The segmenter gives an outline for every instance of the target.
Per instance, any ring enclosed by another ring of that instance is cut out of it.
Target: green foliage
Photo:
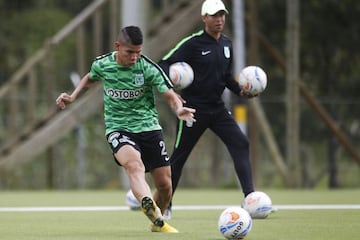
[[[360,12],[360,5],[358,1],[352,0],[341,1],[331,0],[327,1],[315,0],[299,1],[300,8],[300,78],[308,87],[310,92],[330,116],[338,125],[340,130],[347,136],[355,148],[359,149],[360,139],[360,101],[359,97],[360,85],[359,69],[360,61],[360,55],[355,53],[360,52],[360,47],[358,43],[360,39],[360,23],[358,19]],[[268,73],[269,80],[267,89],[261,97],[266,113],[283,154],[286,146],[285,138],[286,128],[286,111],[285,107],[286,85],[285,74],[269,54],[265,48],[260,48],[260,55],[259,64],[264,66]],[[326,165],[330,153],[334,148],[328,139],[335,138],[318,114],[302,100],[300,118],[302,148],[308,152],[301,158],[314,157],[311,159],[303,159],[322,166]],[[286,39],[286,7],[287,1],[259,1],[258,6],[259,10],[258,17],[259,30],[285,59]],[[350,164],[344,160],[348,157],[347,152],[339,150],[338,159],[341,164]],[[314,147],[310,150],[310,146],[316,146],[323,149],[322,154]],[[343,149],[338,141],[336,148]]]
[[[315,94],[325,106],[335,120],[339,121],[346,134],[354,139],[354,143],[359,142],[359,126],[355,129],[351,130],[352,125],[359,125],[360,112],[359,107],[360,73],[359,68],[360,62],[360,58],[359,54],[354,54],[360,51],[360,47],[358,43],[360,40],[360,24],[357,20],[360,10],[360,6],[359,2],[350,0],[342,1],[340,5],[338,1],[314,1],[303,2],[302,6],[301,51],[301,63],[303,81],[307,83]]]
[[[356,1],[352,1],[348,0],[339,5],[338,1],[327,1],[319,3],[319,1],[309,1],[303,5],[308,9],[306,16],[304,13],[302,23],[304,27],[302,29],[302,60],[304,72],[308,77],[304,79],[315,88],[320,96],[326,96],[332,104],[337,101],[356,100],[360,86],[360,72],[357,66],[360,64],[360,56],[354,53],[360,51],[359,43],[360,39],[360,24],[356,19],[360,10],[360,4]]]
[[[0,82],[3,82],[23,64],[25,60],[41,48],[47,40],[66,24],[71,18],[67,13],[62,10],[54,8],[34,8],[32,9],[28,9],[17,13],[10,16],[5,20],[0,21],[0,30],[2,33],[2,38],[0,38],[0,50],[3,56],[0,60],[1,77]]]

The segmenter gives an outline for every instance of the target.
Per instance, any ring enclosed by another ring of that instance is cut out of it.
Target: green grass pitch
[[[15,209],[19,207],[47,207],[51,206],[64,207],[105,206],[114,207],[125,206],[125,197],[126,191],[4,191],[0,193],[0,239],[9,240],[35,240],[52,239],[56,240],[69,239],[85,240],[100,239],[104,240],[121,239],[127,240],[140,239],[165,240],[165,239],[184,240],[224,240],[217,228],[217,220],[223,209],[205,210],[189,210],[175,209],[170,224],[179,229],[180,233],[176,234],[152,233],[149,229],[149,222],[140,211],[121,210],[107,211],[12,211],[3,210],[8,208]],[[356,240],[360,239],[360,189],[347,190],[264,190],[271,197],[274,206],[279,206],[279,210],[273,213],[266,219],[254,219],[252,229],[245,239],[252,240],[307,240],[320,240],[337,239]],[[179,189],[174,198],[174,206],[208,206],[239,205],[242,200],[242,195],[239,190],[203,189],[195,189],[191,190]],[[282,209],[281,206],[296,205],[303,205],[308,206],[312,204],[339,206],[350,205],[356,208],[312,209]]]

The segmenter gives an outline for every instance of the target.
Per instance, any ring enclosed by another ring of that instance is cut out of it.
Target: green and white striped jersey
[[[106,135],[114,131],[121,130],[136,133],[161,129],[158,120],[158,113],[155,106],[155,98],[153,88],[154,86],[161,94],[172,88],[172,83],[166,75],[157,64],[142,54],[133,66],[122,66],[117,63],[115,59],[115,50],[114,52],[104,55],[98,57],[93,61],[90,72],[90,79],[93,81],[102,81],[104,90],[104,114],[106,130]]]

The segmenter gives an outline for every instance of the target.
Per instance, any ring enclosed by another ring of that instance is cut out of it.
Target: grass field
[[[31,239],[37,240],[50,239],[103,239],[107,240],[118,239],[146,239],[163,240],[168,239],[183,240],[220,240],[224,239],[218,231],[217,222],[219,215],[226,205],[239,205],[242,199],[241,193],[237,190],[209,190],[197,189],[191,190],[179,189],[175,196],[173,216],[169,222],[178,229],[181,233],[173,234],[150,233],[149,228],[149,223],[145,216],[139,211],[129,211],[125,205],[125,191],[10,191],[0,192],[0,239],[12,240]],[[360,189],[331,191],[323,190],[310,191],[294,190],[266,190],[272,199],[273,204],[280,209],[273,213],[266,219],[255,219],[251,231],[244,239],[253,240],[283,240],[287,239],[292,240],[300,239],[319,240],[337,239],[356,240],[360,239]],[[310,209],[296,209],[296,207],[308,206],[317,205]],[[97,209],[96,206],[109,207],[119,207],[114,210],[103,208]],[[42,207],[51,207],[59,207],[45,211]],[[202,210],[187,210],[191,206]],[[19,207],[32,207],[22,209],[25,211],[20,211]],[[213,210],[204,210],[208,205]],[[69,209],[64,207],[74,207]]]

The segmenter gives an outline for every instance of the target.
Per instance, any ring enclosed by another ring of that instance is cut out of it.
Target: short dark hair
[[[136,26],[129,26],[122,28],[119,34],[118,38],[119,42],[124,44],[141,45],[143,42],[143,38],[142,33],[140,28]]]

